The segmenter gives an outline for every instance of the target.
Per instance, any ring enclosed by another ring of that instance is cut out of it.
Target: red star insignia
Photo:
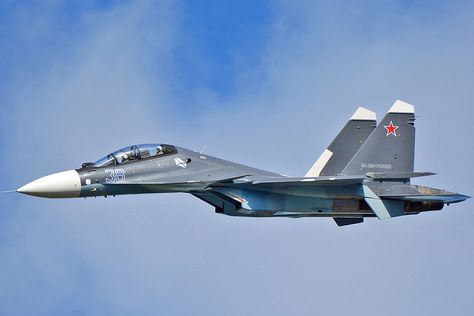
[[[387,129],[387,133],[386,136],[388,136],[392,134],[395,136],[397,136],[396,131],[399,127],[400,126],[395,126],[391,120],[390,123],[388,126],[383,126]]]

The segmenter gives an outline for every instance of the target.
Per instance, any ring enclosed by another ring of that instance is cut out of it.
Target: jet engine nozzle
[[[69,170],[67,171],[61,172],[53,174],[40,178],[29,183],[16,190],[17,192],[34,196],[50,198],[65,198],[80,197],[81,185],[79,174],[76,170]]]

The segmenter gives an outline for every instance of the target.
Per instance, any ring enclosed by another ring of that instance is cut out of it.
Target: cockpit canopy
[[[91,165],[94,167],[102,167],[111,165],[122,164],[144,159],[163,156],[166,155],[176,154],[178,152],[174,146],[165,144],[139,144],[141,145],[136,145],[125,147],[110,154],[98,160]]]

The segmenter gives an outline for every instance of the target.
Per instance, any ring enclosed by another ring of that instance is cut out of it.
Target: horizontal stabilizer
[[[379,197],[390,200],[395,200],[415,202],[433,201],[434,202],[442,202],[446,204],[462,202],[471,197],[459,194],[436,194],[430,195],[415,194],[411,195],[383,195]]]
[[[366,173],[366,176],[375,180],[380,180],[384,179],[391,180],[404,179],[408,179],[418,177],[422,177],[435,175],[437,173],[427,172],[378,172],[376,173],[372,172],[368,172],[370,173]]]
[[[365,220],[362,218],[341,218],[333,217],[334,220],[338,226],[343,226],[355,224],[361,223]]]

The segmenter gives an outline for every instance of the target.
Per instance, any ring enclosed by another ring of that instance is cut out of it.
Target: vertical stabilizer
[[[366,140],[376,127],[376,114],[368,109],[361,107],[359,107],[348,122],[315,163],[305,176],[308,177],[312,177],[336,175],[340,173],[348,163],[353,156]]]
[[[341,173],[345,175],[363,175],[369,172],[377,173],[382,172],[386,173],[391,172],[414,172],[414,166],[415,126],[414,128],[415,115],[413,106],[400,100],[397,100],[377,127],[360,148]]]

